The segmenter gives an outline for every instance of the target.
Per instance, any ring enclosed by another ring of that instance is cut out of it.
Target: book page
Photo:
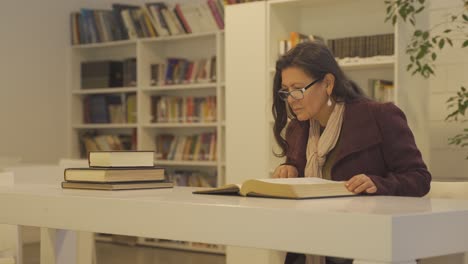
[[[333,181],[315,177],[299,177],[295,178],[282,178],[262,179],[258,179],[256,180],[265,182],[269,183],[284,184],[317,184],[332,183],[336,183],[336,181]]]

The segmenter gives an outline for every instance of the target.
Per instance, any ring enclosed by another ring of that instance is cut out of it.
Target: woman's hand
[[[275,178],[291,178],[298,177],[298,173],[297,168],[291,165],[279,165],[275,170],[272,177]]]
[[[354,193],[358,194],[363,192],[371,194],[377,192],[377,188],[373,181],[372,182],[371,178],[364,174],[360,174],[354,176],[345,183],[346,188],[350,191]]]

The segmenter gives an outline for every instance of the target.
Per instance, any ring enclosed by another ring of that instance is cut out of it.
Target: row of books
[[[112,87],[129,87],[136,86],[137,77],[136,74],[136,58],[128,58],[121,61],[110,60],[94,61],[86,61],[81,63],[81,89],[105,88]]]
[[[189,96],[181,97],[183,96],[152,96],[151,101],[152,122],[161,123],[167,122],[171,123],[178,122],[182,123],[203,122],[215,122],[217,113],[216,96],[199,97]]]
[[[151,76],[150,85],[167,85],[193,83],[200,83],[215,82],[217,77],[216,66],[216,56],[212,56],[211,58],[204,58],[196,60],[192,60],[181,58],[167,58],[166,62],[151,64]]]
[[[212,132],[205,133],[190,135],[184,135],[162,134],[157,135],[155,139],[156,153],[156,160],[182,160],[205,161],[216,161],[216,146],[217,144],[216,133]]]
[[[83,98],[83,123],[137,123],[136,106],[136,93],[121,93],[123,94],[107,95],[98,94],[96,95],[88,95]]]
[[[103,42],[119,40],[184,34],[206,32],[224,29],[224,3],[220,0],[208,0],[205,2],[176,4],[172,7],[163,2],[147,3],[141,6],[124,4],[112,4],[112,9],[108,10],[83,8],[78,12],[72,12],[70,24],[71,28],[71,42],[75,45],[79,44]]]
[[[176,186],[181,186],[202,187],[213,187],[217,186],[216,173],[212,173],[201,171],[177,170],[173,171],[166,171],[168,180],[172,182]]]
[[[363,57],[361,58],[377,56],[394,55],[394,34],[382,34],[380,35],[362,36],[341,38],[337,39],[331,39],[327,41],[328,46],[332,51],[335,57],[341,58],[348,57]]]
[[[295,47],[299,43],[310,41],[319,41],[323,43],[326,43],[336,58],[355,57],[367,58],[368,57],[394,55],[394,34],[386,34],[366,36],[348,37],[344,38],[332,39],[325,41],[322,37],[314,35],[309,35],[297,32],[290,32],[289,39],[284,39],[279,41],[279,55],[283,55],[289,50]]]
[[[116,190],[141,189],[158,188],[168,188],[173,187],[173,183],[167,180],[164,168],[154,166],[154,151],[98,151],[94,152],[89,152],[88,158],[89,168],[66,168],[64,172],[64,180],[62,183],[62,188],[77,189]]]
[[[310,41],[320,41],[324,44],[324,40],[322,37],[314,35],[308,35],[298,32],[290,32],[289,37],[288,39],[283,39],[279,41],[279,56],[283,55],[288,51],[296,46],[297,44]]]
[[[133,133],[128,135],[124,134],[117,135],[115,134],[98,134],[94,131],[88,131],[79,135],[80,151],[81,157],[83,158],[88,156],[88,153],[96,151],[109,151],[132,150],[136,150],[136,131],[133,131]]]

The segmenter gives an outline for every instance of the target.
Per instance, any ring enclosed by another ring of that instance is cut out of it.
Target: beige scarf
[[[310,124],[309,137],[307,147],[307,161],[305,169],[305,177],[315,177],[322,178],[322,169],[325,163],[327,154],[334,148],[339,137],[342,125],[344,110],[344,103],[336,103],[322,135],[320,135],[320,125],[318,121],[314,120],[310,120]],[[325,264],[325,257],[314,255],[306,255],[306,264]]]
[[[327,154],[334,148],[339,137],[343,120],[344,109],[345,107],[343,103],[336,103],[325,128],[324,132],[320,136],[320,125],[318,121],[314,120],[310,120],[310,124],[309,137],[307,145],[307,161],[305,169],[305,177],[315,177],[322,178],[322,168],[325,163]]]

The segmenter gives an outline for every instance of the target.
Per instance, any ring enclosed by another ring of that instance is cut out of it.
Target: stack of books
[[[64,172],[64,182],[62,182],[62,188],[77,189],[116,190],[142,189],[163,188],[169,188],[173,187],[173,183],[168,181],[165,176],[165,172],[164,168],[154,166],[154,151],[96,151],[94,152],[89,152],[88,158],[89,168],[67,168]]]

